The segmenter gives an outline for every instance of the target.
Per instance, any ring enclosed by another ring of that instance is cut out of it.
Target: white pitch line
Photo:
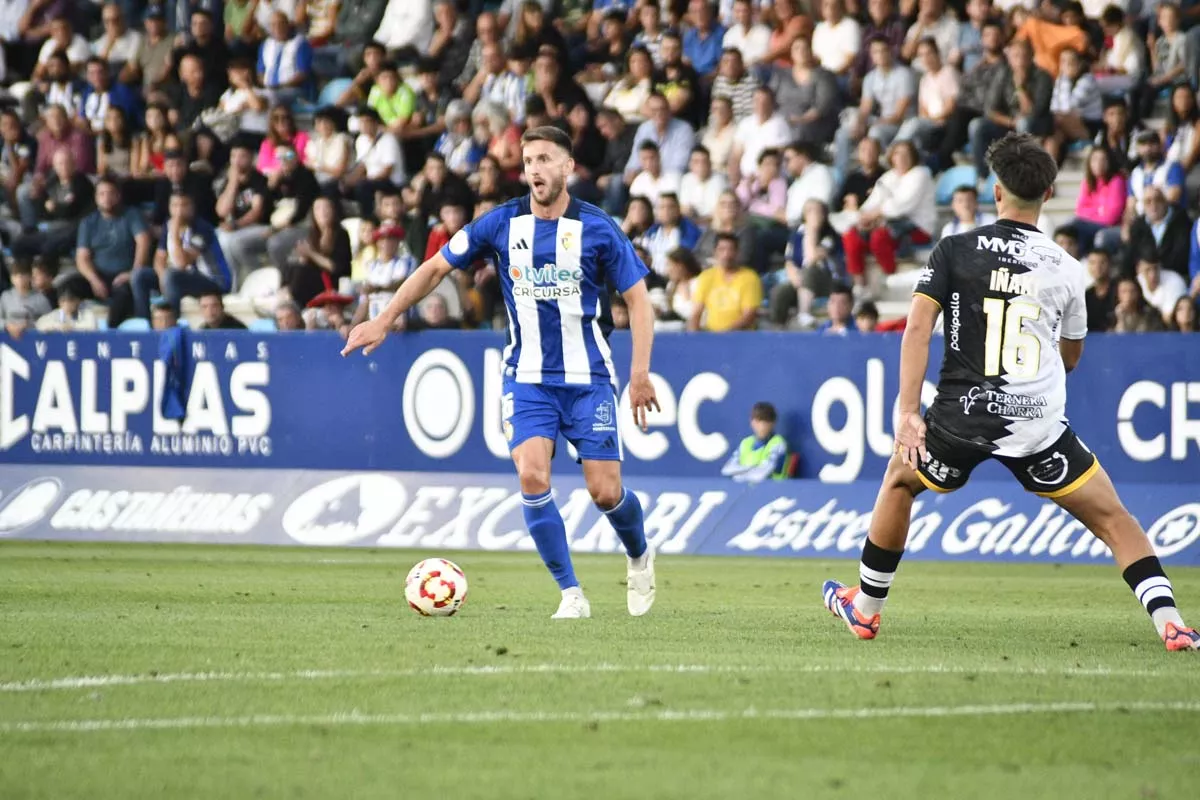
[[[1199,702],[1074,702],[918,707],[760,709],[750,708],[739,711],[693,709],[634,712],[539,712],[497,711],[407,714],[366,714],[356,711],[323,715],[253,715],[233,717],[136,718],[120,719],[0,722],[0,734],[41,733],[85,733],[121,731],[322,726],[405,726],[439,724],[469,725],[518,724],[665,722],[725,722],[745,720],[812,721],[845,719],[916,718],[935,718],[1045,714],[1135,712],[1200,711]]]
[[[638,673],[690,675],[724,674],[931,674],[973,674],[1033,676],[1092,677],[1181,677],[1170,672],[1132,668],[1086,667],[1051,668],[1011,666],[918,665],[914,666],[864,665],[858,666],[808,665],[792,667],[757,665],[715,665],[693,664],[628,665],[605,663],[582,665],[545,663],[525,665],[436,666],[396,670],[304,670],[285,672],[194,672],[151,674],[119,674],[37,679],[0,683],[0,693],[15,693],[179,683],[256,683],[385,679],[424,677],[475,677],[550,674],[593,674]]]

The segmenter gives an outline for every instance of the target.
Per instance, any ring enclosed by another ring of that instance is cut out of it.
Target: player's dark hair
[[[986,156],[988,165],[1003,188],[1025,204],[1040,203],[1048,191],[1054,184],[1058,171],[1054,158],[1040,146],[1037,140],[1029,134],[1012,132],[1006,135],[988,148]]]
[[[568,156],[573,157],[573,149],[572,142],[568,134],[556,126],[540,126],[528,130],[522,135],[521,142],[522,146],[537,141],[543,141],[551,143],[564,150]]]
[[[773,404],[766,402],[757,402],[751,408],[751,419],[772,423],[776,423],[778,418],[777,411]]]

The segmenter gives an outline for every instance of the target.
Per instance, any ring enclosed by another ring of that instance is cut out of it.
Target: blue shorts
[[[511,450],[532,437],[543,437],[556,442],[560,433],[576,448],[579,460],[622,461],[623,453],[617,426],[618,400],[613,386],[604,384],[576,386],[549,386],[519,383],[506,380],[503,385],[502,408],[503,430]]]

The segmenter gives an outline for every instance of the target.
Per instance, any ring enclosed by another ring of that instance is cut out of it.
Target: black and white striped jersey
[[[1031,225],[1003,219],[993,224],[942,239],[934,249],[913,291],[932,300],[942,308],[945,347],[936,400],[929,413],[929,422],[956,438],[976,444],[999,456],[1023,456],[1037,453],[1057,440],[1065,429],[1065,371],[1058,347],[1059,338],[1080,339],[1086,337],[1085,273],[1081,264],[1053,241]]]

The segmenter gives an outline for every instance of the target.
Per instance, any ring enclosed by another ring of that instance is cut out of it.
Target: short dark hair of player
[[[773,424],[777,422],[778,417],[776,408],[770,402],[757,402],[752,406],[751,413],[751,419]]]
[[[556,145],[565,151],[569,157],[573,157],[573,146],[569,135],[560,128],[555,126],[540,126],[528,130],[522,135],[521,142],[522,146],[539,141],[544,141]]]
[[[1029,134],[1011,132],[992,144],[987,150],[986,159],[990,168],[1005,191],[1013,196],[1019,205],[1039,205],[1056,180],[1058,169],[1053,156],[1044,150],[1035,138]]]

